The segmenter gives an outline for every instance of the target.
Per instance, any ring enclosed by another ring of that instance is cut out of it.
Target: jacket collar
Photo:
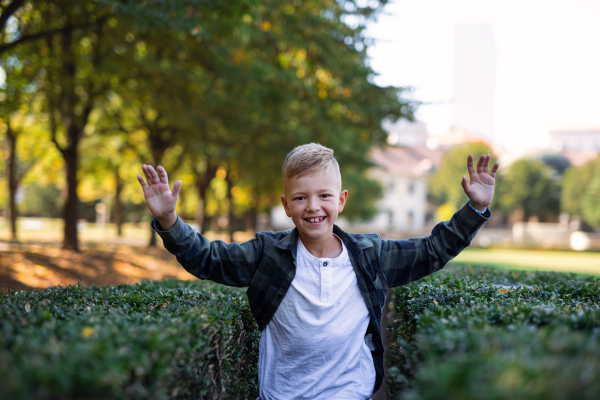
[[[280,240],[275,241],[274,245],[282,250],[286,250],[294,252],[296,248],[299,236],[297,228],[293,228],[282,232],[284,235]]]

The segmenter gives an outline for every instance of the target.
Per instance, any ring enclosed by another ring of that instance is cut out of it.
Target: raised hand
[[[165,170],[161,165],[157,167],[158,172],[150,165],[143,164],[142,167],[146,180],[139,175],[137,177],[139,182],[142,187],[147,205],[152,213],[158,220],[161,226],[164,230],[168,230],[174,225],[177,220],[177,216],[175,209],[181,187],[181,182],[179,179],[174,185],[171,192],[168,181],[168,176]]]
[[[463,175],[461,183],[466,194],[469,198],[473,207],[482,211],[491,203],[494,194],[495,178],[499,165],[497,161],[489,171],[489,164],[491,156],[489,154],[481,156],[477,164],[477,169],[475,170],[473,162],[473,155],[468,155],[467,166],[469,175],[469,179]]]

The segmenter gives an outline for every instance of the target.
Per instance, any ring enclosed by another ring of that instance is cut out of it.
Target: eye
[[[297,200],[300,201],[305,199],[305,197],[303,196],[297,196],[293,198],[293,200]]]

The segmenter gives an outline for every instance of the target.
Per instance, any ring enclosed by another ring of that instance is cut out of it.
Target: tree
[[[360,36],[360,27],[352,28],[340,21],[350,7],[341,7],[337,2],[323,1],[287,2],[269,1],[252,8],[237,25],[226,19],[204,24],[200,35],[197,31],[183,35],[171,35],[166,43],[154,39],[151,33],[136,34],[135,39],[144,49],[143,61],[136,69],[139,73],[131,99],[144,97],[142,104],[160,115],[162,129],[154,134],[148,128],[149,138],[156,137],[163,141],[151,147],[162,151],[175,142],[182,143],[197,176],[199,197],[206,204],[206,193],[219,166],[225,167],[229,192],[243,188],[254,198],[250,212],[274,206],[281,190],[280,167],[286,153],[297,144],[315,141],[334,147],[343,171],[358,193],[365,189],[375,194],[377,185],[365,177],[366,155],[372,145],[382,143],[386,135],[379,124],[383,118],[411,117],[412,109],[409,103],[400,99],[401,88],[380,88],[370,82],[372,72],[366,65],[365,39]],[[349,216],[366,218],[373,210],[370,202],[356,202],[345,211]],[[305,29],[307,20],[311,22],[311,29]],[[229,215],[235,206],[230,204]],[[236,198],[229,195],[230,203]],[[202,228],[207,225],[203,217]]]
[[[248,181],[255,192],[256,208],[270,208],[281,192],[281,163],[287,152],[297,145],[309,142],[318,142],[335,149],[344,176],[353,177],[345,181],[353,184],[357,193],[378,186],[364,175],[370,164],[365,160],[371,146],[384,143],[385,135],[380,122],[385,118],[395,119],[412,117],[412,104],[401,99],[402,89],[393,87],[381,88],[372,83],[373,72],[366,64],[366,48],[369,41],[362,36],[362,25],[352,27],[344,22],[344,18],[353,15],[373,16],[375,9],[358,8],[354,2],[311,1],[297,2],[265,1],[243,20],[243,24],[235,30],[225,56],[229,63],[219,70],[218,93],[235,93],[236,97],[226,96],[221,99],[223,107],[219,107],[222,127],[230,140],[227,146],[229,157],[240,162],[238,181]],[[368,218],[372,211],[368,202],[351,202],[344,214],[356,218]]]
[[[371,146],[384,143],[385,133],[381,127],[381,120],[412,117],[413,104],[402,99],[402,88],[381,88],[372,83],[373,71],[367,66],[366,51],[369,41],[363,34],[365,20],[374,16],[385,1],[365,3],[358,1],[307,0],[302,2],[269,0],[259,3],[248,0],[226,0],[219,2],[196,0],[184,2],[101,0],[93,2],[75,2],[71,0],[49,0],[33,3],[13,2],[17,9],[4,9],[15,18],[5,24],[15,34],[1,37],[0,54],[13,55],[28,45],[37,57],[32,63],[44,73],[37,77],[35,92],[44,98],[52,141],[63,156],[67,180],[64,208],[65,232],[63,247],[77,249],[77,210],[79,182],[101,164],[95,157],[88,157],[82,170],[81,155],[88,152],[85,142],[124,152],[111,140],[126,134],[145,132],[147,145],[134,144],[143,163],[165,164],[172,174],[178,166],[196,170],[199,195],[205,205],[218,169],[228,172],[224,177],[228,190],[219,210],[238,219],[243,213],[254,214],[276,205],[281,188],[280,168],[284,155],[296,145],[312,141],[334,148],[344,175],[355,193],[376,193],[379,186],[364,175],[369,165],[366,156]],[[373,202],[356,201],[344,211],[347,216],[366,219],[372,212]],[[118,112],[105,113],[106,105],[116,99],[122,104]],[[122,185],[117,171],[114,190],[119,192]],[[114,168],[111,160],[103,167]],[[118,146],[129,142],[123,138]]]
[[[78,196],[77,192],[79,153],[79,145],[96,100],[111,87],[111,65],[121,49],[114,46],[116,30],[123,18],[128,19],[141,27],[167,26],[175,30],[197,26],[202,19],[202,13],[207,13],[210,19],[220,12],[227,15],[236,14],[243,10],[244,1],[209,2],[198,0],[184,3],[155,1],[146,2],[120,1],[78,2],[66,0],[53,0],[33,4],[20,1],[4,3],[0,20],[2,31],[2,42],[0,46],[0,55],[14,51],[25,44],[36,45],[34,53],[43,56],[39,61],[46,72],[43,78],[38,81],[39,89],[47,99],[47,111],[49,115],[51,140],[64,157],[67,181],[66,196],[64,206],[64,234],[63,247],[78,250],[77,221]],[[14,32],[8,38],[4,29],[9,23],[9,15],[16,18],[11,28]]]
[[[581,207],[581,211],[584,221],[597,230],[600,230],[600,207],[598,204],[598,199],[600,199],[600,161],[597,159],[593,164],[593,170],[589,184],[585,188],[582,195]]]
[[[37,58],[25,45],[18,53],[0,57],[0,65],[6,78],[0,89],[0,118],[3,122],[7,148],[7,153],[8,197],[11,233],[12,240],[18,240],[17,229],[18,212],[16,198],[17,191],[24,176],[36,160],[25,156],[26,163],[18,154],[19,140],[23,135],[24,130],[31,129],[32,122],[33,107],[38,105],[38,96],[35,95],[36,81],[41,72],[39,66],[34,63]],[[6,26],[0,23],[0,27]]]
[[[554,176],[554,170],[540,160],[520,159],[511,164],[505,174],[504,185],[505,189],[500,196],[500,202],[505,209],[513,210],[514,220],[526,221],[535,216],[541,221],[549,221],[557,218],[560,207],[560,187],[558,181]]]
[[[483,143],[473,143],[460,145],[450,148],[443,156],[440,167],[432,176],[429,182],[429,191],[432,197],[432,201],[439,206],[443,205],[453,213],[464,204],[468,200],[460,183],[463,175],[468,177],[467,166],[467,157],[471,153],[476,161],[483,154],[490,154],[492,158],[491,164],[497,160],[497,158],[490,147]],[[442,216],[443,220],[450,216]]]
[[[596,160],[588,162],[579,167],[571,167],[566,170],[561,180],[561,211],[569,215],[573,219],[583,221],[583,205],[586,189],[590,187],[594,174],[594,172],[600,162],[597,158]]]

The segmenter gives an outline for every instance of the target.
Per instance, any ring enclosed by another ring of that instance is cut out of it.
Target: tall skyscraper
[[[454,69],[453,74],[454,90],[453,113],[452,122],[455,127],[460,128],[487,139],[493,140],[496,55],[495,43],[491,29],[488,24],[476,24],[472,25],[456,25],[454,33]]]

